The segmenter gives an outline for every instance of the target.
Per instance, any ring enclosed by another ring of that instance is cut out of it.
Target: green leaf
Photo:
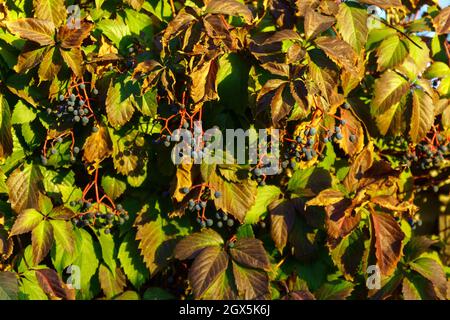
[[[144,292],[143,299],[146,300],[167,300],[176,299],[173,295],[162,288],[156,287],[150,287]]]
[[[344,300],[351,295],[354,288],[354,284],[350,282],[340,280],[336,280],[329,283],[326,283],[319,288],[317,292],[315,292],[315,296],[317,300]]]
[[[247,212],[245,216],[244,223],[250,224],[254,224],[258,222],[262,216],[264,216],[267,212],[267,208],[270,203],[279,198],[281,194],[281,190],[277,186],[267,185],[268,186],[258,187],[257,192],[256,198],[255,202],[248,212]]]
[[[331,177],[328,171],[327,171],[322,168],[309,167],[309,168],[295,171],[288,183],[288,190],[296,194],[303,195],[301,194],[311,195],[311,192],[316,193],[327,188],[331,187]]]
[[[339,11],[337,15],[336,14],[337,23],[336,25],[339,31],[342,36],[343,40],[350,44],[355,50],[358,54],[365,46],[368,34],[367,23],[367,9],[354,2],[341,2],[339,6]]]
[[[184,238],[180,241],[176,245],[174,253],[175,257],[180,260],[191,259],[195,258],[202,250],[208,247],[213,246],[223,246],[224,242],[222,237],[218,233],[211,229],[205,228],[200,232],[194,233]]]
[[[377,59],[378,67],[378,71],[382,71],[386,69],[392,68],[400,64],[404,61],[408,54],[408,48],[404,40],[399,38],[398,34],[390,37],[383,40],[377,51],[378,61]]]
[[[91,299],[95,294],[93,289],[92,280],[97,271],[99,263],[99,256],[100,258],[99,249],[97,243],[94,244],[94,242],[90,234],[86,231],[82,229],[75,229],[76,239],[76,257],[72,264],[78,266],[80,271],[80,289],[77,293],[81,298],[86,299]]]
[[[23,211],[17,218],[11,230],[11,236],[26,233],[31,231],[45,218],[41,213],[34,209],[30,208]]]
[[[0,300],[17,300],[18,298],[18,292],[19,290],[18,285],[18,281],[16,273],[7,271],[3,271],[5,272],[0,272]]]
[[[212,246],[204,249],[198,254],[189,270],[188,278],[196,298],[201,298],[207,289],[224,273],[228,266],[229,257],[222,247]]]
[[[158,105],[157,100],[157,92],[156,88],[145,92],[145,94],[139,99],[136,100],[141,103],[137,103],[137,107],[142,114],[148,116],[155,117],[157,114],[157,109]]]
[[[408,56],[401,65],[397,67],[399,71],[408,76],[409,79],[415,79],[420,76],[426,69],[431,61],[430,56],[430,50],[425,42],[419,37],[415,35],[411,35],[411,39],[421,47],[420,49],[410,41],[407,41],[408,47]]]
[[[160,21],[169,22],[171,19],[173,15],[169,2],[169,0],[147,0],[149,1],[145,1],[142,8],[156,16]]]
[[[43,220],[33,229],[32,234],[33,261],[34,264],[37,264],[43,260],[50,250],[52,246],[53,242],[53,228],[51,223],[47,220]]]
[[[11,128],[11,115],[10,111],[9,106],[6,99],[0,93],[0,159],[5,158],[12,154],[13,150],[13,144]]]
[[[123,292],[126,285],[126,280],[124,275],[120,269],[114,270],[114,273],[109,270],[104,264],[101,264],[99,268],[99,278],[101,287],[104,293],[107,298],[112,298]]]
[[[118,48],[123,48],[127,46],[132,41],[126,39],[129,39],[131,35],[131,32],[127,24],[126,25],[122,18],[118,17],[118,18],[114,20],[108,19],[104,19],[97,23],[96,27],[101,30],[104,35],[112,41],[114,45]]]
[[[32,121],[36,118],[36,111],[32,108],[31,108],[26,104],[21,101],[23,100],[19,100],[15,106],[12,114],[11,121],[12,124],[21,124],[28,123]]]
[[[39,186],[42,176],[38,166],[31,164],[26,164],[22,167],[19,167],[10,174],[7,181],[9,199],[12,209],[17,213],[21,213],[24,209],[31,208],[38,208],[38,202]]]
[[[73,229],[72,223],[70,222],[59,220],[50,220],[51,226],[52,224],[53,233],[56,245],[61,246],[65,252],[71,258],[75,252],[75,242],[76,244],[75,235]]]
[[[421,89],[417,89],[413,91],[412,98],[412,113],[411,120],[410,129],[409,133],[412,141],[416,143],[420,142],[427,134],[431,128],[434,123],[434,104],[432,99],[426,92]]]
[[[101,181],[101,185],[105,193],[114,200],[121,196],[125,191],[127,187],[126,183],[119,179],[115,177],[108,175],[104,175]]]
[[[103,260],[108,267],[114,275],[116,268],[117,264],[116,266],[115,256],[116,252],[115,247],[115,240],[112,234],[105,234],[104,232],[98,231],[96,234],[100,243],[102,254]]]
[[[261,240],[253,238],[244,238],[236,241],[233,247],[229,251],[233,260],[244,266],[252,268],[261,269],[268,271],[270,268],[270,263],[268,257]]]
[[[47,296],[40,286],[36,277],[36,274],[34,270],[31,270],[24,273],[22,278],[20,279],[19,290],[19,300],[48,300]]]
[[[142,286],[149,277],[149,273],[138,252],[138,244],[134,237],[133,233],[129,232],[125,237],[122,242],[119,248],[118,257],[120,261],[122,267],[127,277],[133,285],[135,287],[138,289]]]

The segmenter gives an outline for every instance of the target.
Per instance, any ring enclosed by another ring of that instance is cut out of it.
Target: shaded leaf
[[[53,299],[57,298],[58,299],[70,300],[74,300],[75,295],[73,290],[66,288],[66,285],[62,281],[54,270],[50,269],[40,269],[36,271],[36,277],[40,286],[46,294],[50,296]]]
[[[0,159],[4,159],[11,155],[13,151],[13,144],[11,128],[11,112],[8,103],[1,93],[0,95]]]
[[[2,271],[1,273],[0,271],[0,300],[17,300],[18,298],[18,290],[19,292],[17,275],[13,272],[6,271]]]
[[[206,228],[201,231],[190,235],[184,238],[178,242],[175,248],[174,253],[175,258],[180,260],[191,259],[195,258],[201,251],[207,247],[212,246],[216,246],[218,247],[223,246],[224,242],[222,237],[218,233],[211,229]]]
[[[229,249],[229,251],[233,260],[244,266],[257,269],[270,270],[270,265],[268,257],[261,240],[253,238],[243,238],[236,241],[233,247]]]
[[[228,266],[229,259],[227,253],[220,247],[212,246],[206,248],[199,253],[195,259],[189,271],[188,279],[193,289],[196,298],[200,298],[211,285],[224,273]]]
[[[232,265],[233,267],[233,273],[236,283],[237,288],[240,294],[246,300],[258,300],[265,299],[269,298],[269,279],[267,274],[263,271],[255,269],[245,268],[233,261]]]
[[[99,268],[99,277],[100,285],[104,293],[107,298],[112,298],[123,292],[123,291],[126,286],[126,281],[125,276],[122,272],[120,268],[116,269],[114,274],[102,263]]]

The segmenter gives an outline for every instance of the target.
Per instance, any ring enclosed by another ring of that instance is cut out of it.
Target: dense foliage
[[[0,267],[0,299],[368,299],[447,299],[449,294],[450,217],[447,205],[449,198],[450,84],[449,52],[450,8],[440,8],[438,1],[406,0],[370,0],[350,1],[328,0],[80,0],[0,0]],[[175,129],[184,128],[200,135],[190,155],[197,160],[208,151],[209,139],[202,137],[203,131],[194,127],[194,121],[202,121],[203,129],[265,129],[270,136],[279,128],[281,155],[278,175],[265,175],[264,164],[209,164],[199,161],[174,165],[171,159]]]

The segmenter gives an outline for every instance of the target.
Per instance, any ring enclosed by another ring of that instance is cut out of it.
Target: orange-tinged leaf
[[[438,15],[433,18],[433,22],[435,29],[438,34],[446,34],[450,33],[450,7],[443,8],[445,9],[440,10]]]
[[[94,132],[87,138],[83,147],[84,152],[83,156],[83,160],[89,163],[99,162],[110,156],[112,152],[112,142],[108,130],[104,126],[100,126],[97,132]]]
[[[27,42],[18,58],[16,65],[14,66],[14,70],[18,73],[23,73],[31,69],[37,65],[43,60],[45,51],[47,50],[47,47],[37,47],[30,42]]]
[[[342,36],[343,40],[350,44],[358,54],[365,46],[368,34],[367,21],[367,9],[361,6],[355,2],[341,2],[339,5],[339,11],[336,16],[337,22],[337,28]]]
[[[26,165],[16,169],[11,173],[6,182],[8,189],[9,200],[14,211],[19,214],[25,209],[30,208],[38,208],[38,198],[40,186],[42,179],[42,175],[38,166],[34,165]]]
[[[352,111],[348,110],[341,109],[341,119],[345,120],[346,124],[342,126],[341,130],[343,138],[338,141],[339,145],[344,152],[349,155],[352,156],[356,155],[360,153],[364,146],[364,133],[363,128],[360,121],[353,115]]]
[[[217,79],[216,79],[218,68],[218,62],[214,59],[210,59],[202,62],[190,73],[191,82],[190,87],[190,91],[191,97],[195,103],[199,103],[205,101],[218,99],[217,88]]]
[[[412,98],[412,111],[410,129],[409,133],[412,141],[417,143],[423,139],[431,128],[434,122],[434,104],[432,99],[427,93],[422,90],[417,90],[417,89],[413,91]]]
[[[55,271],[51,269],[39,269],[35,271],[35,272],[39,285],[48,296],[52,299],[75,300],[75,293],[74,289],[69,289],[65,283],[63,282]]]
[[[323,15],[308,7],[306,11],[304,22],[304,26],[306,38],[313,38],[326,30],[332,26],[336,22],[335,18],[328,16]]]
[[[10,21],[6,23],[9,30],[14,34],[18,36],[38,43],[43,46],[48,45],[52,45],[56,42],[54,42],[55,25],[50,21],[31,18],[23,18],[14,21]]]
[[[382,275],[389,276],[394,272],[398,262],[402,255],[403,244],[402,242],[405,236],[399,225],[391,214],[372,212],[371,217],[375,241],[375,252],[377,260],[377,264],[379,267]]]
[[[63,25],[58,32],[58,38],[61,43],[61,47],[69,49],[69,48],[80,47],[84,39],[88,37],[93,27],[93,24],[85,21],[80,22],[80,28],[75,28],[71,29],[68,25]]]
[[[390,8],[398,7],[402,7],[402,3],[401,0],[361,0],[360,2],[368,4],[375,5],[381,8],[387,9]]]

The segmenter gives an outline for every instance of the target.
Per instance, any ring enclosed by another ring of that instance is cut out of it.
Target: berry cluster
[[[215,214],[216,221],[217,220],[215,225],[219,228],[222,228],[226,223],[226,226],[230,227],[230,228],[234,226],[234,220],[225,213],[217,212]],[[203,220],[199,217],[195,220],[199,223],[202,228],[207,227],[212,227],[214,224],[214,220],[210,218]]]
[[[310,125],[304,130],[302,134],[296,136],[292,139],[285,138],[287,148],[283,154],[284,160],[281,164],[283,169],[290,167],[294,169],[299,161],[310,161],[317,157],[323,158],[323,151],[327,143],[331,141],[338,141],[343,139],[342,127],[347,125],[346,120],[342,118],[334,128],[334,130],[323,128],[324,134],[321,139],[316,139],[318,132],[317,128]],[[349,141],[353,143],[356,142],[356,135],[352,132],[349,136]]]
[[[438,166],[444,161],[446,156],[448,156],[448,143],[447,139],[440,134],[436,134],[432,139],[427,138],[422,141],[418,144],[410,148],[407,153],[402,159],[405,164],[409,166],[416,164],[422,170],[428,170]]]
[[[61,94],[58,99],[59,103],[55,110],[51,108],[47,108],[47,114],[56,114],[56,117],[63,123],[81,123],[84,127],[90,122],[90,118],[93,117],[92,111],[87,104],[85,98],[83,98],[81,94],[77,95],[73,93],[66,93],[66,95]],[[86,84],[82,83],[77,86],[81,90],[85,90],[85,85]],[[98,94],[98,90],[93,88],[92,92],[94,95]]]
[[[78,227],[82,227],[90,225],[96,228],[105,228],[104,230],[105,234],[109,234],[111,232],[111,228],[116,224],[121,225],[125,223],[125,221],[129,220],[129,216],[123,208],[119,203],[115,208],[109,208],[107,207],[103,208],[98,204],[93,204],[89,201],[85,201],[82,199],[78,200],[69,202],[71,206],[81,205],[83,209],[82,210],[83,212],[73,219],[73,223]]]

